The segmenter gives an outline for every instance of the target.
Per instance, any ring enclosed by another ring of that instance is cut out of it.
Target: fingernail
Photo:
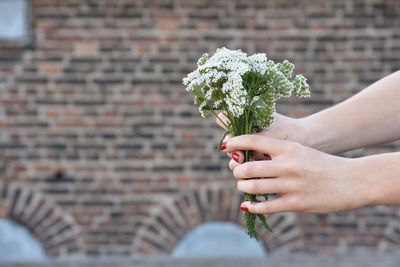
[[[221,144],[219,150],[222,151],[226,149],[226,142],[225,142]]]
[[[245,212],[248,212],[249,211],[247,207],[243,204],[241,204],[240,207],[241,210]]]
[[[237,162],[239,163],[239,154],[237,152],[233,152],[232,154],[232,158]]]
[[[270,157],[268,154],[264,153],[263,152],[264,157]]]

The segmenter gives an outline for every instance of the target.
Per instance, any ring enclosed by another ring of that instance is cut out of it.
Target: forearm
[[[300,119],[307,133],[306,138],[303,143],[325,152],[332,153],[337,153],[369,145],[389,142],[400,138],[400,70],[376,82],[357,94],[343,102],[332,107],[304,118]]]
[[[355,193],[359,192],[365,206],[370,205],[389,205],[400,204],[400,152],[396,153],[390,153],[377,155],[354,159],[352,159],[354,166],[352,173],[350,175],[358,183],[353,183],[354,191]]]

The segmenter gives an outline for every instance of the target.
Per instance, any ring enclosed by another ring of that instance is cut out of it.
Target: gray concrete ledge
[[[121,258],[95,258],[75,259],[53,260],[47,262],[25,263],[0,263],[1,267],[89,267],[107,267],[111,266],[116,267],[227,267],[225,266],[234,267],[307,267],[356,267],[360,266],[365,267],[396,267],[400,266],[400,253],[363,253],[344,254],[340,255],[308,254],[292,254],[288,255],[284,254],[271,256],[266,258],[250,259],[179,259],[168,257],[157,257],[147,258],[143,257]]]

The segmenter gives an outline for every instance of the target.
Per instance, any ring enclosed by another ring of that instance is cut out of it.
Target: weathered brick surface
[[[212,220],[228,220],[242,223],[238,207],[240,197],[226,167],[227,159],[214,150],[222,131],[216,127],[213,119],[203,120],[180,84],[182,77],[194,68],[197,59],[203,52],[212,52],[218,47],[240,48],[250,53],[265,52],[274,60],[288,58],[296,64],[297,70],[308,77],[313,90],[312,99],[282,101],[278,111],[293,116],[304,116],[341,101],[400,66],[400,1],[395,1],[255,1],[212,1],[56,0],[32,0],[33,38],[29,47],[14,47],[0,43],[0,161],[2,197],[9,215],[31,228],[52,255],[79,253],[93,255],[103,253],[121,255],[136,253],[150,254],[170,252],[185,232],[200,223]],[[398,207],[377,207],[327,215],[276,214],[270,219],[276,232],[265,238],[265,245],[272,251],[299,251],[392,250],[400,244]],[[390,144],[348,152],[348,157],[398,150],[399,144]],[[61,234],[63,226],[69,224],[67,234]],[[43,204],[33,203],[33,199],[44,199]],[[26,195],[11,193],[17,188]],[[26,216],[24,209],[34,217]]]

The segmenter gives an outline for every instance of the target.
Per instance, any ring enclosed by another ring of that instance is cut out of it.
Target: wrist
[[[324,125],[315,121],[311,116],[306,117],[297,119],[297,141],[302,144],[313,148],[327,153],[331,153],[333,149],[331,147],[330,137],[330,133],[324,129]]]
[[[347,170],[348,176],[351,182],[352,191],[356,197],[356,206],[360,207],[378,205],[380,205],[382,200],[381,192],[383,192],[381,185],[370,167],[374,165],[370,157],[360,157],[362,158],[347,159],[349,168],[348,166]]]

